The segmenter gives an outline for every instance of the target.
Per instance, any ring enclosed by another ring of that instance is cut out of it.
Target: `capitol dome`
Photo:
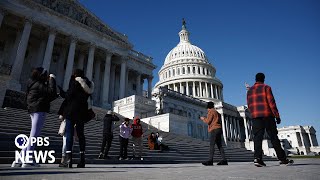
[[[157,82],[154,89],[161,87],[166,87],[174,91],[206,101],[223,101],[223,92],[222,94],[223,84],[219,79],[215,77],[216,71],[215,67],[210,63],[207,57],[202,49],[192,44],[189,39],[189,33],[187,30],[185,21],[183,21],[182,29],[179,33],[180,41],[167,55],[165,59],[164,64],[161,68],[159,72],[159,82]]]

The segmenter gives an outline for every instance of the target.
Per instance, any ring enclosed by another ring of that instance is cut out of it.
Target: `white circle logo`
[[[28,136],[27,136],[23,134],[18,134],[20,135],[16,136],[15,140],[15,144],[17,148],[22,149],[26,148],[28,146],[29,142],[28,143],[29,139]]]

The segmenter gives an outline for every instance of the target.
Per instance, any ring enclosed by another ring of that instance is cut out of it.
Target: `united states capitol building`
[[[88,10],[76,0],[1,0],[0,5],[0,101],[4,104],[16,101],[26,89],[26,82],[33,67],[41,66],[56,75],[57,83],[66,90],[73,70],[77,68],[83,69],[87,77],[95,82],[94,105],[106,109],[112,108],[117,113],[129,118],[136,116],[142,117],[142,121],[163,131],[176,133],[204,140],[208,139],[207,125],[202,122],[198,117],[206,115],[206,102],[211,101],[215,102],[215,107],[222,116],[223,139],[226,145],[233,147],[244,147],[253,151],[253,144],[252,125],[250,115],[245,105],[237,107],[223,101],[223,84],[216,76],[216,69],[203,50],[190,42],[190,35],[184,20],[181,30],[178,34],[180,39],[176,47],[171,50],[166,57],[163,65],[158,73],[159,81],[152,88],[153,71],[156,67],[151,57],[135,50],[133,45],[125,35],[113,29]],[[288,152],[295,154],[307,154],[311,152],[320,152],[314,128],[310,126],[292,126],[279,129],[279,136]],[[263,145],[264,153],[271,156],[275,154],[266,136]],[[144,91],[143,87],[148,87]]]

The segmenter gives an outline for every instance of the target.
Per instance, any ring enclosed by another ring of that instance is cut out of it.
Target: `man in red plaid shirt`
[[[247,102],[249,110],[253,119],[252,121],[253,123],[254,145],[254,165],[259,167],[266,166],[262,159],[262,143],[265,131],[267,132],[273,146],[277,154],[277,156],[280,161],[280,165],[290,165],[294,162],[292,160],[288,160],[284,151],[281,146],[280,141],[277,135],[278,133],[276,123],[280,124],[281,120],[272,91],[270,86],[264,84],[265,76],[263,73],[256,73],[256,83],[251,87],[249,89],[247,93]]]

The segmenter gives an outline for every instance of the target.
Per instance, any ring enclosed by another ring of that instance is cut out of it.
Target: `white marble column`
[[[148,98],[151,99],[152,87],[152,81],[153,77],[148,77]]]
[[[199,97],[202,97],[203,95],[202,87],[202,83],[203,82],[199,81]]]
[[[75,52],[77,39],[76,38],[72,38],[71,41],[69,48],[67,63],[66,68],[64,80],[63,86],[63,90],[66,91],[68,89],[70,78],[72,74],[73,69],[74,59]]]
[[[224,117],[226,121],[226,137],[229,138],[230,138],[230,123],[227,115],[224,115]]]
[[[190,95],[189,92],[189,84],[187,80],[186,85],[186,95]]]
[[[250,140],[248,132],[249,131],[246,117],[243,117],[244,123],[245,137],[246,135],[245,140],[248,141]]]
[[[128,97],[128,89],[129,91],[128,85],[128,81],[130,74],[129,75],[130,71],[128,67],[126,71],[125,84],[125,97]]]
[[[19,82],[23,66],[25,58],[25,55],[27,48],[30,35],[32,26],[32,22],[30,20],[26,20],[22,34],[18,47],[16,56],[12,67],[11,74],[12,81],[10,83],[10,88],[16,90],[21,90],[21,85]]]
[[[119,96],[119,100],[120,99],[124,98],[125,94],[125,90],[126,74],[126,61],[124,58],[121,63],[121,67],[120,80]]]
[[[115,65],[111,65],[110,74],[110,90],[109,101],[111,104],[114,100],[114,96],[115,82],[115,73],[116,67]]]
[[[44,57],[42,67],[48,70],[48,71],[50,70],[50,66],[51,62],[53,49],[56,36],[56,31],[54,29],[50,29],[49,35],[47,43]]]
[[[237,126],[235,117],[232,117],[233,123],[233,128],[234,136],[233,137],[236,142],[237,139],[237,128],[236,124]]]
[[[217,84],[215,87],[216,99],[219,99],[218,92]]]
[[[106,108],[109,104],[109,92],[110,78],[110,74],[111,60],[112,54],[106,51],[105,52],[106,55],[105,60],[103,80],[103,89],[101,93],[102,101],[102,106]]]
[[[196,97],[196,88],[195,81],[193,81],[193,88],[192,86],[193,90],[193,97]]]
[[[305,145],[302,132],[300,132],[300,135],[302,146],[306,146]]]
[[[86,70],[86,77],[90,80],[92,80],[92,74],[94,58],[95,48],[94,44],[90,44],[89,52],[88,56],[88,60]]]
[[[238,131],[237,136],[237,138],[240,142],[241,138],[241,134],[240,127],[239,119],[236,119],[237,127],[237,133]]]
[[[179,84],[180,89],[179,87],[179,91],[182,95],[183,93],[183,89],[181,81]]]
[[[206,94],[206,98],[209,98],[208,86],[207,81],[205,84],[206,88],[205,86]]]
[[[309,137],[310,145],[312,148],[314,146],[313,143],[310,131],[309,133],[307,133]]]
[[[233,140],[234,138],[234,133],[233,124],[233,120],[231,116],[228,116],[228,117],[230,124],[230,128],[229,126],[230,130],[230,139]]]
[[[225,120],[224,115],[225,114],[221,113],[221,119],[222,125],[223,137],[226,145],[227,145],[227,141],[226,128],[226,124]]]
[[[77,68],[83,70],[84,68],[84,63],[85,55],[82,53],[80,53],[77,64]]]
[[[100,99],[99,95],[100,91],[99,92],[101,83],[100,79],[101,65],[101,61],[98,59],[96,59],[94,65],[94,84],[95,88],[94,91],[94,97],[93,97],[95,104],[100,105],[100,102],[102,102],[98,99]]]
[[[219,89],[221,90],[220,95],[221,93],[221,101],[224,101],[223,94],[223,88]]]
[[[213,93],[213,86],[211,82],[210,85],[211,98],[214,98]]]
[[[177,87],[175,82],[173,85],[173,90],[176,91],[177,91]]]
[[[138,96],[141,96],[142,95],[141,84],[141,74],[139,71],[136,78],[136,91]]]

